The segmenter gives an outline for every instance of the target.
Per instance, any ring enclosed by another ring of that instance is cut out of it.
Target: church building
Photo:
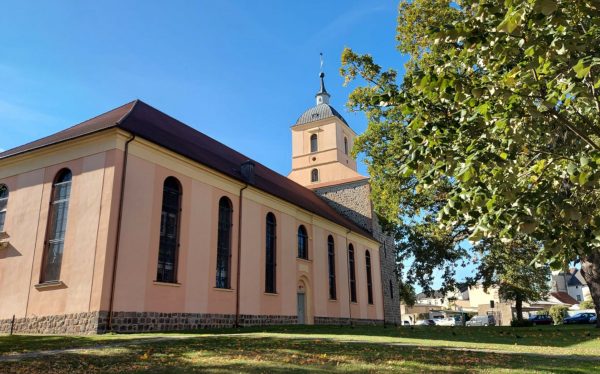
[[[55,134],[0,153],[0,332],[89,334],[113,331],[136,332],[279,324],[398,324],[400,319],[395,270],[394,242],[380,229],[369,198],[369,180],[357,172],[356,160],[349,154],[357,134],[331,105],[321,72],[321,87],[316,96],[316,105],[304,112],[292,126],[292,172],[286,177],[138,100],[124,105]]]

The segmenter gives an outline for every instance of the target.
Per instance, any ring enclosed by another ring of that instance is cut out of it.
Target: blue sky
[[[362,114],[344,113],[344,106],[352,87],[342,87],[343,80],[339,73],[341,52],[346,45],[358,51],[372,53],[385,66],[401,66],[401,57],[395,50],[395,24],[397,1],[377,1],[145,1],[104,1],[100,2],[48,1],[6,2],[0,15],[0,148],[7,149],[55,132],[137,98],[188,124],[285,175],[291,168],[290,127],[302,112],[314,104],[314,95],[318,89],[319,51],[325,55],[326,86],[332,95],[332,104],[343,113],[356,132],[361,133],[366,125]]]
[[[289,128],[304,111],[314,105],[314,94],[318,91],[319,53],[324,52],[327,90],[332,94],[332,102],[358,134],[367,127],[362,113],[347,113],[344,105],[353,86],[343,87],[343,80],[339,73],[341,52],[346,47],[375,56],[377,62],[385,67],[401,68],[406,59],[396,51],[395,33],[397,0],[353,1],[349,0],[327,1],[182,1],[33,1],[4,2],[0,15],[0,149],[8,149],[53,133],[138,98],[214,138],[285,175],[291,170],[291,137]],[[366,175],[366,167],[362,163],[358,170]]]

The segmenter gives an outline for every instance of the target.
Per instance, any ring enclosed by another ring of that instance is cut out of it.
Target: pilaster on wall
[[[374,213],[370,197],[370,185],[367,179],[352,182],[337,184],[315,189],[315,193],[340,213],[371,233],[375,239],[381,243],[380,252],[380,264],[382,271],[382,283],[384,299],[384,314],[385,322],[389,324],[401,324],[400,303],[398,297],[399,286],[396,274],[396,255],[394,239],[384,233]],[[390,281],[393,286],[390,288]]]

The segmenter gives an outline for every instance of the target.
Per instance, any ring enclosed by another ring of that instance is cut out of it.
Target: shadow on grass
[[[231,329],[228,333],[241,332],[258,332],[288,334],[317,335],[348,335],[370,337],[384,337],[455,342],[501,344],[547,347],[567,347],[589,341],[600,339],[600,329],[596,329],[593,325],[573,325],[571,326],[541,326],[524,328],[502,327],[443,327],[439,326],[397,327],[363,326],[350,327],[346,326],[291,326]]]
[[[485,371],[490,372],[514,369],[518,372],[585,373],[599,372],[600,362],[584,362],[561,358],[546,358],[520,354],[504,354],[449,351],[432,348],[416,348],[385,346],[361,343],[351,344],[321,340],[295,340],[272,338],[256,338],[240,336],[210,336],[180,341],[158,342],[150,344],[63,354],[49,357],[42,357],[14,362],[0,362],[0,372],[166,372],[215,372],[288,373],[323,372],[342,371],[350,373],[379,372],[446,372],[457,373]]]

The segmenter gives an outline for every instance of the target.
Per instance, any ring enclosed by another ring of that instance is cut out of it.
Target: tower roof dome
[[[320,88],[316,95],[316,106],[313,107],[305,111],[298,119],[294,125],[300,125],[332,117],[336,117],[349,127],[348,124],[339,112],[330,105],[329,104],[330,95],[326,90],[324,80],[325,75],[322,71],[319,75],[320,81]]]
[[[342,121],[345,125],[349,126],[347,122],[339,112],[329,104],[322,103],[315,106],[305,111],[298,119],[294,125],[300,125],[321,120],[332,117],[336,117]]]

